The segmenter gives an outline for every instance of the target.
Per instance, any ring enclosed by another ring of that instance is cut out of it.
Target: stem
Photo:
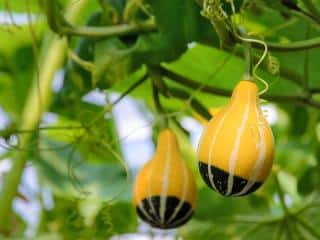
[[[125,91],[111,104],[111,107],[115,106],[117,104],[126,96],[135,89],[148,79],[148,75],[146,73],[143,77],[134,83]]]
[[[160,119],[160,127],[163,129],[168,128],[169,122],[168,124],[168,119],[165,114],[165,112],[162,107],[160,101],[159,91],[158,90],[155,84],[153,82],[152,86],[153,94],[153,99],[156,110],[158,112]]]
[[[252,59],[251,43],[249,42],[245,42],[245,41],[243,42],[244,46],[244,57],[246,64],[246,72],[244,78],[250,80],[252,79],[253,68]],[[240,34],[244,39],[248,37],[246,31],[242,27],[238,27],[239,32]]]
[[[212,116],[208,111],[207,108],[202,105],[198,100],[192,97],[193,98],[190,98],[190,94],[183,90],[178,88],[168,88],[169,97],[170,96],[180,99],[190,101],[190,105],[195,112],[196,112],[204,118],[204,119],[209,120],[213,117]]]
[[[215,3],[204,0],[200,0],[196,2],[202,7],[201,15],[209,19],[215,30],[220,40],[220,43],[221,47],[230,47],[235,45],[236,41],[231,31],[231,25],[228,18],[217,17],[216,15],[222,14],[221,12],[217,13],[218,10],[213,10],[215,7]]]
[[[316,239],[320,239],[320,234],[315,228],[302,218],[298,216],[294,216],[294,217],[298,223],[311,233]]]
[[[209,121],[212,117],[212,116],[209,112],[206,107],[201,104],[198,100],[187,92],[181,89],[177,88],[168,87],[161,77],[155,83],[158,90],[162,95],[168,98],[172,97],[188,101],[193,110],[205,119]],[[162,72],[161,68],[158,68],[154,70],[157,71],[158,75],[162,76]]]
[[[289,217],[291,214],[288,207],[287,206],[285,202],[285,195],[282,189],[279,179],[278,174],[276,174],[275,179],[276,185],[278,192],[281,205],[285,213],[286,217]]]
[[[56,36],[50,36],[51,41],[48,47],[43,51],[47,51],[43,55],[42,61],[43,63],[40,68],[39,79],[37,79],[36,73],[35,75],[32,88],[31,87],[21,118],[20,129],[35,129],[39,123],[42,113],[49,105],[51,97],[51,89],[53,77],[55,73],[63,63],[66,54],[67,44],[66,39],[61,39]],[[9,230],[12,200],[13,200],[16,194],[28,155],[28,153],[23,151],[17,151],[15,154],[11,170],[5,175],[3,182],[3,188],[0,197],[0,204],[1,208],[0,215],[0,230],[5,232]],[[69,7],[70,11],[68,15],[72,21],[76,16],[87,1],[81,1],[81,3]],[[24,134],[20,139],[21,148],[27,148],[31,135],[32,134]],[[39,95],[38,80],[41,85],[40,97]],[[39,98],[41,101],[41,107],[39,103]]]
[[[304,59],[304,76],[302,84],[303,84],[304,90],[306,94],[309,94],[309,50],[305,50]],[[308,23],[306,31],[306,37],[308,40],[310,33],[310,26]]]
[[[178,83],[184,85],[182,86],[188,87],[194,89],[200,89],[199,91],[203,92],[204,93],[210,93],[216,95],[228,97],[233,93],[229,90],[219,88],[203,84],[178,74],[167,69],[161,66],[160,65],[161,70],[161,74]],[[320,108],[320,102],[314,100],[314,99],[304,96],[298,96],[274,95],[266,94],[265,96],[264,94],[264,99],[269,100],[276,102],[282,102],[289,103],[289,102],[306,106],[310,106],[316,108]]]
[[[280,44],[282,43],[266,42],[266,43],[268,46],[269,50],[281,52],[301,51],[309,49],[316,48],[320,47],[320,37],[316,37],[316,38],[305,40],[298,41],[290,43],[286,43]],[[259,44],[253,44],[253,47],[261,49],[263,47]]]
[[[81,27],[77,26],[64,26],[61,31],[62,34],[67,35],[81,36],[94,38],[101,37],[123,36],[124,35],[134,35],[140,33],[149,32],[153,32],[157,31],[157,27],[153,20],[149,20],[138,24],[126,24],[116,25],[105,27],[82,26]]]
[[[252,69],[253,71],[252,64],[252,56],[251,45],[250,43],[246,43],[245,46],[245,50],[244,55],[245,53],[246,70],[246,79],[252,79]]]
[[[117,98],[113,103],[109,104],[107,104],[105,108],[99,113],[97,115],[87,126],[88,127],[90,127],[100,119],[108,112],[111,112],[112,108],[117,104],[126,96],[131,92],[137,88],[139,86],[146,80],[148,79],[148,75],[147,74],[143,74],[145,75],[140,79],[134,83]]]
[[[89,72],[95,71],[94,70],[95,66],[92,62],[84,60],[77,55],[73,50],[69,49],[68,52],[68,56],[76,63],[85,70]]]
[[[158,69],[151,66],[149,66],[148,69],[148,74],[152,81],[152,86],[153,100],[155,107],[156,110],[159,115],[160,119],[160,126],[162,129],[167,128],[168,128],[169,122],[168,123],[168,118],[161,104],[160,99],[159,92],[164,92],[162,77]]]
[[[308,10],[313,16],[314,17],[320,22],[320,12],[319,10],[311,0],[302,0],[303,3]]]

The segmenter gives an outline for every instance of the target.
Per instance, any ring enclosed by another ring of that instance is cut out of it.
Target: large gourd
[[[165,129],[160,132],[158,139],[156,152],[152,159],[148,162],[139,173],[134,184],[133,197],[133,203],[140,218],[154,227],[164,229],[175,228],[181,226],[189,220],[193,214],[196,200],[196,187],[194,179],[190,171],[181,157],[177,140],[175,134],[169,129]]]
[[[274,143],[272,131],[265,118],[259,106],[258,90],[256,85],[253,81],[243,80],[238,83],[233,92],[230,102],[213,117],[206,126],[203,133],[199,144],[198,151],[199,169],[202,176],[207,185],[219,193],[225,196],[242,196],[255,191],[261,186],[266,179],[271,169],[274,155]]]

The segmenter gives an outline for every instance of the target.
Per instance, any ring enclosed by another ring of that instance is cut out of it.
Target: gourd
[[[243,196],[255,191],[261,186],[266,179],[271,169],[274,155],[274,143],[272,131],[258,105],[259,99],[257,86],[253,81],[247,80],[241,80],[234,89],[230,102],[223,108],[206,124],[199,143],[198,150],[199,169],[202,177],[208,186],[217,192],[225,196]]]
[[[181,157],[176,136],[170,129],[165,129],[160,132],[158,139],[155,155],[146,164],[138,174],[134,183],[133,196],[133,203],[140,218],[154,227],[164,229],[175,228],[180,226],[187,222],[192,216],[195,208],[196,196],[196,187],[194,179],[186,164]]]

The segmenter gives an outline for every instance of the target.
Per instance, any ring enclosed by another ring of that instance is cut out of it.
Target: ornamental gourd
[[[230,101],[227,106],[221,109],[207,124],[201,137],[198,149],[199,170],[203,178],[207,185],[217,192],[225,196],[241,196],[246,195],[257,190],[266,179],[271,169],[274,155],[274,143],[272,131],[265,118],[259,106],[258,90],[256,85],[253,81],[245,80],[241,80],[237,85],[234,90]]]
[[[154,227],[164,229],[175,228],[181,226],[189,220],[193,214],[196,200],[196,187],[194,179],[190,171],[181,157],[177,140],[175,134],[169,129],[164,129],[159,134],[156,152],[152,159],[148,162],[138,174],[134,185],[133,196],[133,203],[140,218]]]

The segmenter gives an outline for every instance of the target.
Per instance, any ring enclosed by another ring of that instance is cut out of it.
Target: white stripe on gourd
[[[155,217],[159,220],[160,220],[153,204],[152,199],[153,196],[152,191],[152,177],[154,169],[155,168],[151,167],[148,180],[151,183],[149,184],[148,185],[148,196],[147,200],[151,209],[152,212]]]
[[[171,154],[171,144],[170,139],[169,137],[167,148],[168,146],[168,150],[165,163],[164,173],[162,181],[162,189],[160,197],[160,217],[161,223],[164,223],[165,219],[166,202],[168,187],[168,183],[170,171],[170,166]]]
[[[183,171],[183,190],[181,200],[180,198],[179,203],[178,205],[172,214],[168,221],[168,223],[171,223],[173,219],[177,216],[178,213],[181,209],[186,199],[188,186],[188,181],[189,181],[187,169],[186,165],[181,162],[182,167]]]
[[[259,123],[257,127],[258,128],[259,138],[258,136],[259,141],[257,145],[257,147],[259,150],[258,158],[250,176],[249,180],[245,186],[239,193],[233,194],[233,196],[237,196],[241,195],[245,193],[254,185],[257,180],[258,176],[260,175],[262,171],[266,153],[265,131],[265,125],[260,125],[265,123],[263,121],[259,122],[260,116],[257,107],[255,111]]]
[[[144,208],[142,204],[142,203],[141,201],[138,205],[138,207],[147,219],[151,222],[155,221],[153,219],[149,214]]]
[[[228,179],[227,190],[226,194],[227,196],[231,194],[232,192],[234,176],[235,166],[236,168],[236,162],[238,158],[238,155],[241,141],[241,137],[245,129],[248,119],[250,107],[250,102],[249,104],[250,98],[250,91],[248,91],[247,95],[247,99],[243,117],[240,127],[238,129],[233,150],[231,153],[229,161],[229,174]]]
[[[213,134],[211,145],[210,143],[210,148],[208,158],[209,159],[208,170],[209,180],[211,185],[215,191],[218,191],[213,181],[213,176],[211,166],[212,166],[212,162],[213,158],[212,155],[215,143],[216,143],[217,137],[219,133],[221,128],[223,125],[224,121],[226,118],[230,113],[234,107],[235,104],[233,102],[229,109],[225,114],[217,125],[217,128],[214,135]],[[238,94],[235,97],[237,100]]]

